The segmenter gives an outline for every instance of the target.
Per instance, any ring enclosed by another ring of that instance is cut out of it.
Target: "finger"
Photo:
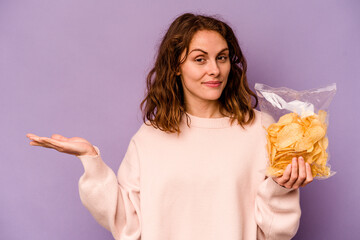
[[[280,185],[284,185],[287,181],[288,182],[290,178],[291,168],[291,164],[288,164],[282,176],[278,178],[276,178],[276,183],[277,181]]]
[[[62,141],[68,141],[68,138],[65,137],[61,135],[57,134],[54,134],[50,137],[53,139],[59,140]]]
[[[37,135],[29,133],[29,134],[26,135],[29,139],[34,140],[32,139],[39,137]]]
[[[33,146],[40,146],[49,148],[50,147],[49,143],[46,142],[42,140],[38,137],[32,137],[31,140],[32,140],[29,144]]]
[[[298,166],[297,159],[295,156],[292,160],[292,166],[291,173],[289,181],[285,183],[285,186],[288,188],[292,188],[298,177]]]
[[[304,182],[305,181],[307,176],[305,162],[302,156],[301,155],[298,159],[298,177],[296,181],[292,187],[292,188],[296,189],[300,187]]]
[[[37,143],[44,147],[48,148],[52,148],[58,151],[62,151],[63,150],[63,146],[62,146],[61,142],[58,141],[50,138],[44,137],[40,137],[36,139]]]
[[[61,144],[61,142],[55,139],[45,137],[41,137],[40,139],[40,143],[41,142],[50,146],[59,147]]]
[[[29,139],[32,139],[34,141],[39,142],[37,143],[43,142],[45,142],[43,141],[47,138],[46,137],[34,136]]]
[[[37,143],[39,142],[33,141],[29,143],[30,145],[35,146],[41,146],[41,144]]]
[[[30,133],[29,133],[25,135],[28,137],[32,137],[37,135]]]
[[[33,141],[37,141],[38,142],[40,138],[41,137],[36,136],[32,136],[28,138]]]
[[[306,179],[302,185],[300,186],[303,187],[307,185],[307,184],[312,182],[313,181],[313,177],[310,164],[308,163],[306,163]]]

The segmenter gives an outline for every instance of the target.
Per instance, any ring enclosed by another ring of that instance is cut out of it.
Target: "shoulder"
[[[144,123],[142,123],[138,130],[136,132],[133,136],[133,139],[136,139],[144,135],[145,133],[145,135],[149,134],[149,133],[151,130],[152,126],[149,126]],[[147,121],[147,124],[149,124],[149,121]]]
[[[256,119],[260,119],[261,117],[261,112],[259,110],[255,109],[253,109],[255,113]]]
[[[260,111],[256,109],[254,109],[256,115],[256,119],[257,117],[258,121],[260,121],[263,126],[267,127],[273,123],[275,123],[275,121],[273,117],[272,118],[271,114],[263,111]]]
[[[132,139],[137,142],[144,141],[151,141],[155,139],[156,137],[164,134],[161,130],[157,129],[153,126],[151,125],[150,121],[147,120],[146,123],[142,123],[138,130],[137,131],[133,136]]]

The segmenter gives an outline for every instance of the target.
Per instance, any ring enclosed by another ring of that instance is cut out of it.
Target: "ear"
[[[180,66],[177,66],[176,71],[175,69],[176,73],[176,76],[180,76],[181,75],[181,71]]]

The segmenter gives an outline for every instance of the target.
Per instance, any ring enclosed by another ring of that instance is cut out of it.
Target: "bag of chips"
[[[336,83],[321,88],[299,91],[283,87],[275,88],[268,86],[264,84],[256,83],[255,88],[259,101],[259,105],[262,116],[262,125],[266,130],[267,136],[267,141],[268,165],[266,171],[266,176],[277,177],[282,175],[287,165],[291,163],[293,157],[298,157],[302,156],[306,162],[310,164],[313,177],[319,179],[325,179],[335,174],[335,172],[330,170],[330,165],[327,163],[330,157],[327,149],[328,145],[327,130],[329,123],[329,105],[336,92]]]

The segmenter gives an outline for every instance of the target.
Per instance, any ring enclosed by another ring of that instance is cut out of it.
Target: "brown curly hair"
[[[146,121],[145,117],[149,120],[152,126],[166,132],[172,133],[176,132],[180,134],[180,125],[182,116],[185,112],[187,119],[187,124],[189,127],[189,117],[186,112],[184,101],[183,89],[180,77],[176,75],[181,64],[186,60],[189,50],[189,46],[193,36],[198,30],[212,30],[218,32],[227,42],[229,49],[229,57],[231,65],[227,83],[219,99],[221,113],[225,110],[233,115],[231,117],[231,125],[236,119],[241,126],[251,123],[255,118],[254,108],[258,105],[258,99],[255,93],[249,89],[246,76],[247,64],[234,33],[228,24],[214,16],[196,15],[192,13],[186,13],[177,17],[171,24],[160,44],[155,63],[153,67],[147,76],[147,90],[144,100],[140,103],[140,108],[143,114],[143,121],[146,125],[151,126]],[[255,97],[255,103],[254,107],[251,106],[251,96]],[[183,51],[186,51],[184,59],[180,60],[180,57]]]

